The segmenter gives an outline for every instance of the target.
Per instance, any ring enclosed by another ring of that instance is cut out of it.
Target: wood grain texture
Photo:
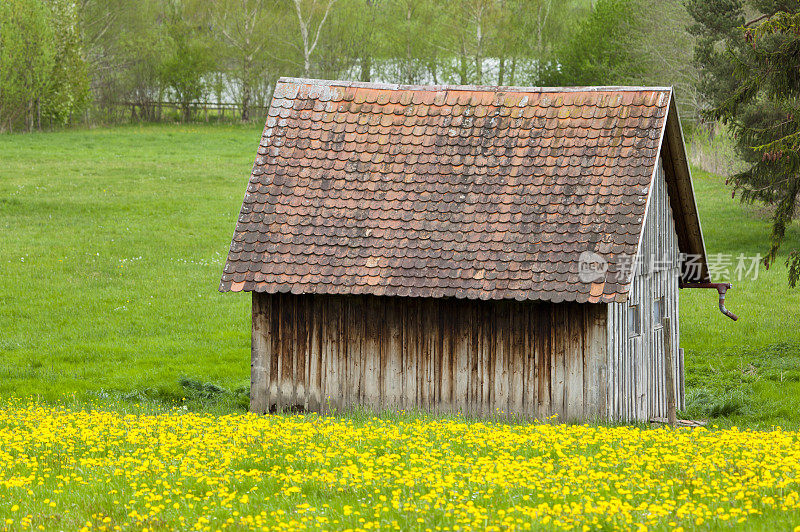
[[[673,351],[671,343],[671,326],[669,317],[665,317],[663,326],[664,340],[664,356],[665,365],[664,369],[665,373],[667,416],[670,426],[676,427],[676,412],[675,389],[674,372],[673,355]]]
[[[253,293],[251,409],[261,413],[289,409],[320,411],[360,406],[376,409],[421,409],[438,412],[459,412],[482,415],[518,415],[531,419],[558,414],[560,420],[588,420],[608,418],[608,387],[601,385],[607,372],[607,304],[590,304],[384,297],[274,294]]]
[[[649,200],[643,235],[639,251],[639,261],[633,280],[628,302],[610,304],[608,326],[608,386],[614,402],[609,409],[610,419],[618,421],[646,421],[653,417],[667,417],[667,384],[665,378],[665,343],[662,323],[653,318],[653,302],[663,298],[663,315],[671,318],[670,337],[673,372],[677,377],[673,389],[679,408],[683,407],[683,391],[682,360],[675,350],[679,345],[679,306],[678,283],[680,272],[679,238],[676,229],[664,169],[659,162]],[[632,306],[639,306],[640,334],[632,334],[628,326],[628,316]]]

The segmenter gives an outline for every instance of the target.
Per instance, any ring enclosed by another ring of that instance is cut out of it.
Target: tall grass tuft
[[[734,141],[727,127],[718,123],[708,127],[701,127],[695,128],[689,137],[688,148],[688,154],[691,165],[702,170],[722,176],[726,178],[744,169],[744,164],[738,156],[735,149]]]

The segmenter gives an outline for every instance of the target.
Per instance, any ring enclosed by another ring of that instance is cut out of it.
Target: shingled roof
[[[669,117],[681,136],[670,88],[547,88],[406,86],[282,78],[277,85],[220,284],[220,291],[278,292],[594,302],[625,301],[631,280],[618,278],[623,261],[637,252],[651,183]],[[681,171],[666,171],[671,194],[681,197],[674,207],[681,251],[704,253],[690,184],[674,182],[688,179],[688,167],[683,178]],[[610,264],[605,279],[584,283],[577,274],[580,253],[589,250],[602,255]],[[673,147],[673,163],[684,169],[683,145]]]

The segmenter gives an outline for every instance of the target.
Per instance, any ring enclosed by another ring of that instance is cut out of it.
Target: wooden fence
[[[105,102],[98,106],[96,118],[113,123],[125,122],[148,121],[158,122],[176,117],[184,121],[184,109],[182,103],[165,101],[153,102],[121,102]],[[190,121],[236,121],[242,119],[242,106],[237,103],[213,102],[194,102],[189,107]],[[248,105],[248,120],[264,120],[268,111],[268,105]],[[89,117],[87,113],[87,122]]]

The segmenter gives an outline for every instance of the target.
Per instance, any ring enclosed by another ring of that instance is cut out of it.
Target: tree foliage
[[[0,5],[0,130],[40,127],[43,118],[65,123],[73,114],[80,111],[87,101],[88,81],[77,25],[77,18],[74,5],[63,0],[54,0],[48,3],[37,0],[4,0]]]
[[[627,21],[627,17],[635,6],[634,0],[598,0],[594,9],[578,25],[571,38],[562,49],[558,58],[558,62],[548,74],[545,79],[553,84],[568,85],[624,85],[640,79],[644,76],[643,63],[640,56],[639,48],[634,45],[636,38]]]
[[[695,44],[695,37],[685,30],[691,19],[682,0],[600,0],[583,16],[574,17],[579,21],[560,30],[570,36],[560,49],[555,50],[554,59],[543,66],[542,83],[553,85],[607,85],[672,86],[676,87],[676,98],[685,122],[693,124],[704,104],[697,91],[698,69],[692,62],[692,51]]]
[[[165,86],[172,91],[175,100],[180,104],[183,121],[191,120],[192,104],[201,99],[207,88],[207,77],[213,66],[209,39],[201,22],[194,19],[192,10],[188,9],[189,3],[178,0],[168,2],[164,17],[168,52],[161,65],[161,77]]]
[[[92,86],[95,102],[99,108],[108,110],[118,103],[131,102],[131,119],[156,120],[160,118],[158,106],[165,92],[162,76],[162,63],[168,52],[168,40],[164,31],[164,12],[161,0],[117,0],[112,3],[93,0],[83,0],[79,10],[83,35],[87,48],[87,55],[92,74]]]
[[[652,0],[119,0],[4,0],[2,9],[14,11],[24,32],[11,32],[4,57],[7,63],[31,61],[42,63],[26,70],[7,69],[8,93],[0,115],[5,125],[22,120],[30,128],[32,108],[63,124],[89,104],[94,119],[159,120],[176,115],[163,112],[163,107],[179,105],[181,118],[188,121],[197,105],[207,102],[236,102],[241,120],[251,120],[253,109],[263,111],[278,76],[304,76],[408,83],[530,85],[550,84],[645,83],[677,71],[681,56],[665,52],[662,43],[679,42],[682,49],[689,46],[660,28],[680,23],[681,0],[663,0],[655,10]],[[43,101],[45,80],[58,87]]]
[[[205,5],[208,10],[203,12],[203,17],[208,20],[209,36],[212,44],[216,49],[216,67],[218,71],[227,73],[232,90],[241,107],[241,119],[248,122],[250,115],[250,108],[259,91],[264,90],[264,81],[274,81],[276,70],[269,60],[269,41],[262,36],[266,33],[274,34],[277,30],[275,20],[281,18],[274,15],[283,7],[278,0],[214,0]]]
[[[91,96],[89,86],[89,69],[84,57],[84,50],[78,23],[79,19],[74,3],[69,0],[51,0],[48,2],[50,9],[49,17],[53,30],[52,46],[53,44],[54,61],[48,77],[48,92],[42,103],[42,115],[62,125],[66,125],[90,103]]]
[[[691,0],[688,5],[696,22],[690,30],[698,36],[696,59],[705,71],[700,86],[714,107],[707,116],[722,120],[730,126],[740,156],[747,167],[729,179],[734,195],[738,194],[743,202],[761,202],[773,208],[770,244],[764,262],[767,267],[776,260],[787,228],[796,214],[800,197],[800,2],[767,0],[745,2],[741,0]],[[787,258],[790,285],[795,286],[800,276],[800,254],[793,250]]]

